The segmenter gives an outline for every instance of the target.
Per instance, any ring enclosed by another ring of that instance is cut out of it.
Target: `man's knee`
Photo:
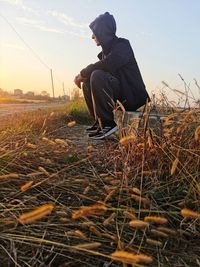
[[[102,70],[94,70],[91,75],[90,78],[90,83],[92,83],[96,81],[98,81],[104,79],[105,79],[106,75],[106,72]]]

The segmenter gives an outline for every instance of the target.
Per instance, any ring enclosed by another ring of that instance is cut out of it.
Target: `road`
[[[43,109],[51,107],[56,107],[63,106],[67,103],[63,102],[54,102],[50,103],[34,103],[26,104],[28,103],[18,104],[0,104],[0,116],[1,118],[9,115],[13,115],[21,112],[30,111],[34,111],[39,109]]]

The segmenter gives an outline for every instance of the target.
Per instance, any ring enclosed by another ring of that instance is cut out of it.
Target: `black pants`
[[[101,70],[94,70],[89,78],[91,79],[84,83],[82,87],[85,100],[90,113],[95,119],[101,119],[102,122],[113,121],[114,119],[113,111],[116,100],[119,99],[119,94],[120,88],[118,79],[113,76],[109,73]]]

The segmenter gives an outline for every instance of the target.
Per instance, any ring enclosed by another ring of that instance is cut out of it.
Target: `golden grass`
[[[199,141],[200,143],[200,124],[195,130],[195,131],[194,135],[195,141]]]
[[[8,173],[10,174],[0,175],[0,180],[3,179],[10,179],[15,178],[13,179],[18,178],[19,178],[19,174],[15,173]]]
[[[178,233],[172,229],[171,229],[167,227],[160,226],[156,229],[162,232],[166,233],[170,235],[175,235]]]
[[[157,240],[152,239],[148,238],[146,239],[146,243],[152,246],[161,247],[163,246],[163,243]]]
[[[133,193],[138,195],[142,195],[141,191],[139,191],[141,190],[135,187],[133,187],[132,190]]]
[[[134,194],[132,194],[131,197],[133,199],[137,202],[140,202],[145,205],[150,205],[150,200],[144,197],[139,196]]]
[[[17,219],[20,223],[25,224],[31,223],[36,221],[39,220],[47,215],[51,214],[52,210],[54,209],[54,205],[52,204],[45,204],[37,208],[32,211],[25,213],[21,214],[18,219]]]
[[[72,127],[76,125],[76,121],[70,121],[72,122],[68,122],[67,126],[70,127]]]
[[[140,229],[144,229],[148,227],[149,227],[149,223],[141,220],[134,219],[130,221],[129,224],[131,227]]]
[[[156,236],[161,237],[167,238],[168,236],[168,234],[164,232],[154,229],[153,230],[152,228],[151,233]]]
[[[124,211],[123,214],[124,217],[130,219],[135,220],[136,218],[136,214],[132,212],[128,211]]]
[[[185,208],[181,210],[181,215],[186,218],[196,218],[200,219],[200,212],[198,212]]]
[[[123,146],[131,143],[135,141],[136,137],[133,135],[129,135],[131,136],[126,136],[121,138],[119,142],[119,144]]]
[[[123,251],[117,251],[113,253],[112,252],[111,256],[113,260],[119,261],[125,263],[132,264],[137,263],[141,263],[150,264],[153,260],[151,256],[149,256],[142,254],[134,254],[129,252]]]
[[[101,243],[99,242],[91,242],[93,243],[89,243],[79,244],[74,247],[90,250],[93,249],[95,249],[101,246]]]
[[[94,215],[98,216],[103,214],[107,209],[107,208],[104,204],[100,203],[96,203],[96,204],[86,207],[83,207],[78,210],[74,212],[73,211],[72,218],[74,219],[78,219],[78,218],[87,216]]]
[[[69,147],[67,146],[69,145],[65,140],[57,138],[54,140],[55,143],[61,145],[65,147]]]
[[[104,219],[103,225],[106,226],[111,223],[116,216],[116,214],[114,211],[105,221]]]
[[[163,224],[167,223],[168,220],[166,218],[158,216],[145,216],[144,221],[146,222],[150,222],[151,223],[152,222],[158,224]]]
[[[177,158],[173,161],[172,166],[170,172],[172,176],[174,174],[177,168],[179,161],[179,159]]]
[[[20,187],[21,191],[25,191],[32,186],[32,185],[34,181],[30,181]]]
[[[2,266],[6,266],[8,262],[14,260],[13,264],[23,266],[25,261],[32,265],[39,267],[41,263],[50,264],[44,260],[48,257],[54,266],[72,262],[78,266],[90,265],[95,266],[104,262],[110,262],[112,255],[117,249],[130,254],[135,257],[122,253],[117,259],[114,266],[125,266],[130,262],[137,267],[141,264],[155,266],[159,263],[161,267],[170,266],[195,266],[199,251],[199,198],[200,194],[199,179],[199,161],[200,157],[199,136],[199,117],[200,113],[197,109],[188,115],[186,111],[177,112],[168,119],[168,124],[165,131],[158,134],[154,129],[149,134],[148,125],[148,113],[145,114],[147,129],[139,129],[136,138],[121,144],[112,140],[104,144],[90,144],[92,148],[90,153],[84,134],[84,129],[77,122],[76,127],[67,127],[69,120],[64,112],[40,112],[36,114],[21,115],[1,123],[0,142],[0,179],[1,193],[0,197],[1,207],[0,227],[2,230],[0,236],[0,258]],[[43,203],[52,203],[50,207],[40,209]],[[125,136],[135,135],[128,129]],[[151,263],[145,262],[146,256],[151,258]],[[10,258],[5,250],[11,254]]]

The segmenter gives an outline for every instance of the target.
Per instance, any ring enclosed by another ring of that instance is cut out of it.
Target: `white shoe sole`
[[[95,130],[86,130],[87,135],[88,134],[93,133],[97,131],[97,129]]]
[[[101,140],[109,136],[114,133],[118,130],[118,126],[116,124],[116,126],[106,133],[100,136],[94,136],[90,137],[91,139],[96,140]]]

